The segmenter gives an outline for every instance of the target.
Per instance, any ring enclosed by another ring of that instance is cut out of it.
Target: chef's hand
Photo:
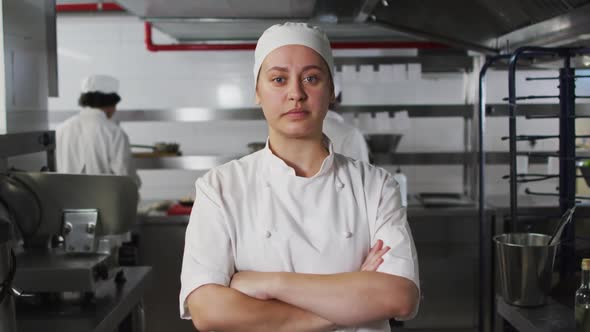
[[[266,272],[242,271],[234,274],[230,283],[230,288],[237,290],[246,295],[261,300],[268,300],[273,298],[268,291],[268,286],[272,284],[273,280],[272,278],[274,274]]]
[[[361,267],[360,271],[376,271],[378,267],[382,264],[384,260],[383,260],[382,256],[390,250],[390,247],[387,246],[383,247],[383,240],[378,240],[369,252],[366,258]]]

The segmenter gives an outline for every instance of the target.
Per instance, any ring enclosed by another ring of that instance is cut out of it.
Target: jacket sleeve
[[[114,137],[111,151],[110,162],[111,171],[116,175],[126,175],[133,178],[139,188],[141,185],[141,181],[134,166],[131,154],[131,149],[128,136],[126,134],[123,130],[119,130]]]
[[[372,245],[379,239],[383,240],[385,246],[392,248],[383,256],[384,261],[379,267],[377,271],[399,276],[408,279],[414,283],[419,291],[420,289],[418,259],[417,253],[410,228],[406,216],[406,208],[402,206],[399,185],[391,175],[387,173],[384,179],[378,204],[377,213],[371,236],[371,243]],[[407,319],[411,319],[417,314],[418,306],[414,313]]]
[[[230,234],[230,229],[226,221],[221,198],[218,190],[214,189],[206,179],[202,178],[196,181],[196,192],[195,201],[186,231],[185,240],[185,246],[180,277],[181,281],[181,288],[179,298],[180,312],[181,318],[189,319],[190,315],[186,303],[188,296],[199,287],[208,284],[216,284],[224,286],[229,286],[231,278],[235,271],[235,262],[232,242]]]

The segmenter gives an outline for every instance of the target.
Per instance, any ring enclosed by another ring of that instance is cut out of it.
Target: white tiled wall
[[[203,52],[147,52],[143,42],[143,23],[137,18],[121,15],[58,15],[59,79],[61,97],[50,99],[50,110],[71,110],[76,108],[80,80],[90,73],[112,74],[121,80],[122,101],[118,109],[165,109],[190,106],[215,108],[249,106],[254,106],[253,80],[251,71],[253,60],[253,51]],[[381,66],[382,71],[374,72],[371,67],[362,67],[358,73],[353,67],[343,66],[342,74],[343,104],[462,104],[468,98],[465,93],[465,75],[456,73],[442,74],[423,74],[417,66],[391,66]],[[124,123],[123,127],[135,144],[149,144],[159,141],[179,141],[184,154],[201,154],[238,155],[247,153],[246,143],[253,141],[263,141],[267,135],[264,121],[227,121],[211,123]],[[421,151],[463,151],[463,120],[447,118],[410,119],[411,129],[405,131],[399,149],[404,152]],[[159,170],[140,172],[144,185],[141,193],[143,198],[177,198],[191,193],[199,172]],[[461,191],[462,168],[455,166],[404,166],[403,170],[408,176],[410,191]],[[490,118],[488,122],[486,147],[490,150],[506,150],[506,145],[498,138],[507,134],[508,123],[506,118]],[[490,72],[488,80],[488,103],[498,103],[507,93],[506,72]],[[557,129],[552,121],[537,120],[519,124],[519,133],[554,133]],[[490,193],[505,193],[509,186],[498,179],[508,171],[505,166],[494,166],[490,168]],[[555,94],[552,84],[544,81],[528,85],[518,94]],[[167,37],[154,29],[154,40],[158,43],[173,42]],[[551,143],[540,142],[536,149],[555,149]],[[356,51],[336,51],[336,57],[339,53],[350,55]],[[550,189],[556,184],[546,184]]]

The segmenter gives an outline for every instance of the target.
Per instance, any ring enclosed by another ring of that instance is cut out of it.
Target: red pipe
[[[56,12],[84,12],[107,11],[125,11],[125,9],[119,5],[115,3],[110,2],[100,3],[80,3],[56,4]]]
[[[205,43],[197,44],[154,44],[152,38],[152,27],[150,23],[146,21],[145,26],[145,43],[148,50],[153,52],[160,51],[211,51],[244,50],[254,50],[257,43],[237,43],[209,44]],[[388,41],[384,42],[337,42],[331,43],[332,49],[423,49],[440,49],[449,48],[446,45],[432,42],[410,41]],[[116,3],[110,2],[101,3],[96,1],[95,3],[82,3],[60,4],[56,4],[56,12],[87,12],[110,11],[125,11],[125,9]]]
[[[154,44],[152,38],[152,27],[150,23],[146,21],[145,26],[145,43],[148,50],[153,52],[160,51],[208,51],[231,50],[254,50],[257,43],[225,44]],[[337,42],[331,43],[332,49],[374,49],[378,48],[397,49],[407,48],[428,49],[444,49],[449,47],[446,45],[432,42],[410,41],[392,41],[388,42]]]

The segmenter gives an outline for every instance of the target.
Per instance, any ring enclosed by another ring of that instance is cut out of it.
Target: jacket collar
[[[297,177],[294,169],[288,165],[280,158],[273,153],[269,145],[269,138],[267,138],[265,147],[263,150],[263,159],[266,166],[262,168],[274,175],[286,176],[293,177]],[[305,178],[301,177],[301,179],[311,179],[323,176],[330,172],[334,163],[334,157],[333,144],[327,136],[323,135],[323,143],[330,153],[323,161],[319,171],[314,175],[309,178]]]

